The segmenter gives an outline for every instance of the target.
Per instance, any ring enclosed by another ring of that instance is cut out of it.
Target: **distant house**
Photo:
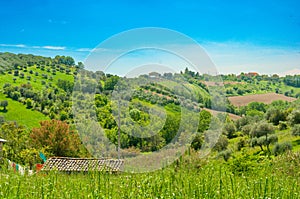
[[[71,172],[78,172],[97,171],[101,171],[116,172],[120,171],[124,163],[124,160],[118,159],[107,159],[83,158],[79,158],[57,157],[52,157],[47,160],[41,170],[44,171],[51,171],[56,170],[54,171]]]
[[[161,74],[160,74],[156,72],[150,72],[149,75],[150,78],[157,78],[161,77]]]
[[[257,76],[259,74],[256,72],[250,72],[244,75],[247,75],[245,76],[252,77]]]
[[[247,73],[242,73],[236,77],[240,78],[242,74],[243,75],[244,75],[248,77],[254,77],[260,75],[256,72],[251,72]]]

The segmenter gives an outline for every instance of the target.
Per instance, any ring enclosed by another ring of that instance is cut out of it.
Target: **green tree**
[[[269,136],[269,135],[274,133],[275,131],[275,130],[272,124],[270,124],[264,121],[254,124],[250,132],[250,134],[252,138],[251,142],[252,144],[252,146],[260,146],[260,147],[263,152],[263,145],[264,147],[265,145],[270,153],[269,145],[272,143],[276,142],[278,139],[276,135]]]
[[[0,106],[3,107],[3,111],[7,111],[6,107],[8,106],[8,101],[6,100],[4,100],[0,102]]]
[[[292,126],[296,124],[300,124],[300,112],[299,110],[295,110],[293,111],[289,114],[288,119],[289,122]]]
[[[278,108],[277,108],[271,107],[273,108],[269,108],[266,113],[265,117],[268,121],[273,123],[274,125],[278,125],[280,121],[285,121],[286,119],[286,114]]]
[[[77,67],[77,68],[82,69],[84,69],[84,64],[82,62],[78,62]]]
[[[197,133],[191,144],[191,146],[194,150],[198,150],[201,149],[202,146],[204,141],[204,136],[202,134],[198,133]]]
[[[230,139],[236,137],[236,128],[233,122],[230,122],[226,123],[223,129],[225,135]]]
[[[199,119],[198,132],[202,133],[209,128],[211,121],[211,119],[212,115],[207,111],[206,110],[202,110],[199,114]]]
[[[219,151],[217,152],[223,151],[227,149],[229,142],[228,144],[228,140],[226,136],[222,135],[220,135],[217,142],[216,143],[213,148],[214,150]]]
[[[4,157],[12,161],[20,163],[20,164],[24,163],[23,159],[21,156],[21,151],[27,148],[29,144],[28,139],[28,134],[23,126],[18,125],[14,122],[8,122],[1,125],[0,137],[8,141],[3,147],[3,153]]]
[[[282,143],[278,143],[274,146],[273,150],[273,154],[276,156],[280,154],[282,154],[286,152],[287,151],[291,151],[293,147],[291,142],[284,142]]]
[[[33,103],[32,99],[28,98],[27,97],[26,104],[26,108],[30,109],[31,107],[32,109]]]

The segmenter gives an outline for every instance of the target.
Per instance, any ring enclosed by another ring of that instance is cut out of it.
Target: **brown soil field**
[[[268,94],[259,94],[242,96],[238,96],[228,97],[229,101],[235,106],[239,107],[241,106],[245,106],[252,102],[261,102],[267,104],[269,104],[273,102],[273,101],[280,100],[291,102],[296,100],[296,98],[290,97],[288,97],[282,94],[270,93],[266,93]]]
[[[230,113],[219,111],[214,110],[205,108],[202,109],[205,110],[209,112],[213,115],[215,116],[220,113],[227,114],[228,114],[229,117],[233,120],[237,120],[241,118],[242,117],[231,113]]]

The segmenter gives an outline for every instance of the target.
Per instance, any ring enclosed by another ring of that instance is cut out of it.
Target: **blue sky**
[[[299,12],[300,2],[296,1],[256,0],[250,2],[240,1],[218,1],[214,0],[206,1],[187,1],[171,0],[161,1],[157,0],[147,1],[95,1],[91,0],[79,1],[38,0],[34,1],[11,0],[11,1],[0,1],[0,20],[1,24],[0,35],[0,51],[6,51],[18,53],[28,53],[52,56],[58,54],[71,55],[78,61],[84,61],[90,50],[94,48],[100,43],[113,35],[133,28],[150,27],[159,27],[171,29],[182,33],[194,39],[201,44],[214,62],[221,73],[238,73],[242,71],[256,71],[264,73],[282,72],[296,68],[300,68],[300,16]]]

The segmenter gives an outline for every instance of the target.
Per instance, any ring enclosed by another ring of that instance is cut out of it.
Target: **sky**
[[[115,1],[87,0],[83,1],[33,0],[13,0],[7,1],[1,0],[0,5],[0,52],[28,53],[47,56],[66,55],[74,57],[76,61],[88,62],[89,55],[105,41],[115,35],[135,28],[154,27],[173,30],[195,40],[205,51],[216,66],[219,73],[236,73],[252,71],[269,74],[276,73],[281,73],[289,70],[300,69],[300,1],[296,0],[278,1],[274,0],[232,1],[212,0],[202,1],[198,0],[186,1],[177,0],[127,1]],[[124,59],[112,71],[116,73],[121,72],[127,73],[129,65],[134,63],[133,57],[137,56],[133,53],[128,53],[129,59]],[[164,61],[171,59],[169,55],[165,56],[165,52],[153,57],[153,51],[150,56],[145,52],[143,58],[153,58],[154,62],[160,64],[165,62],[176,65],[174,61]],[[176,45],[179,49],[184,44],[179,40],[174,40],[168,45]],[[185,62],[178,62],[177,65],[185,65]],[[157,38],[157,42],[164,42]]]

